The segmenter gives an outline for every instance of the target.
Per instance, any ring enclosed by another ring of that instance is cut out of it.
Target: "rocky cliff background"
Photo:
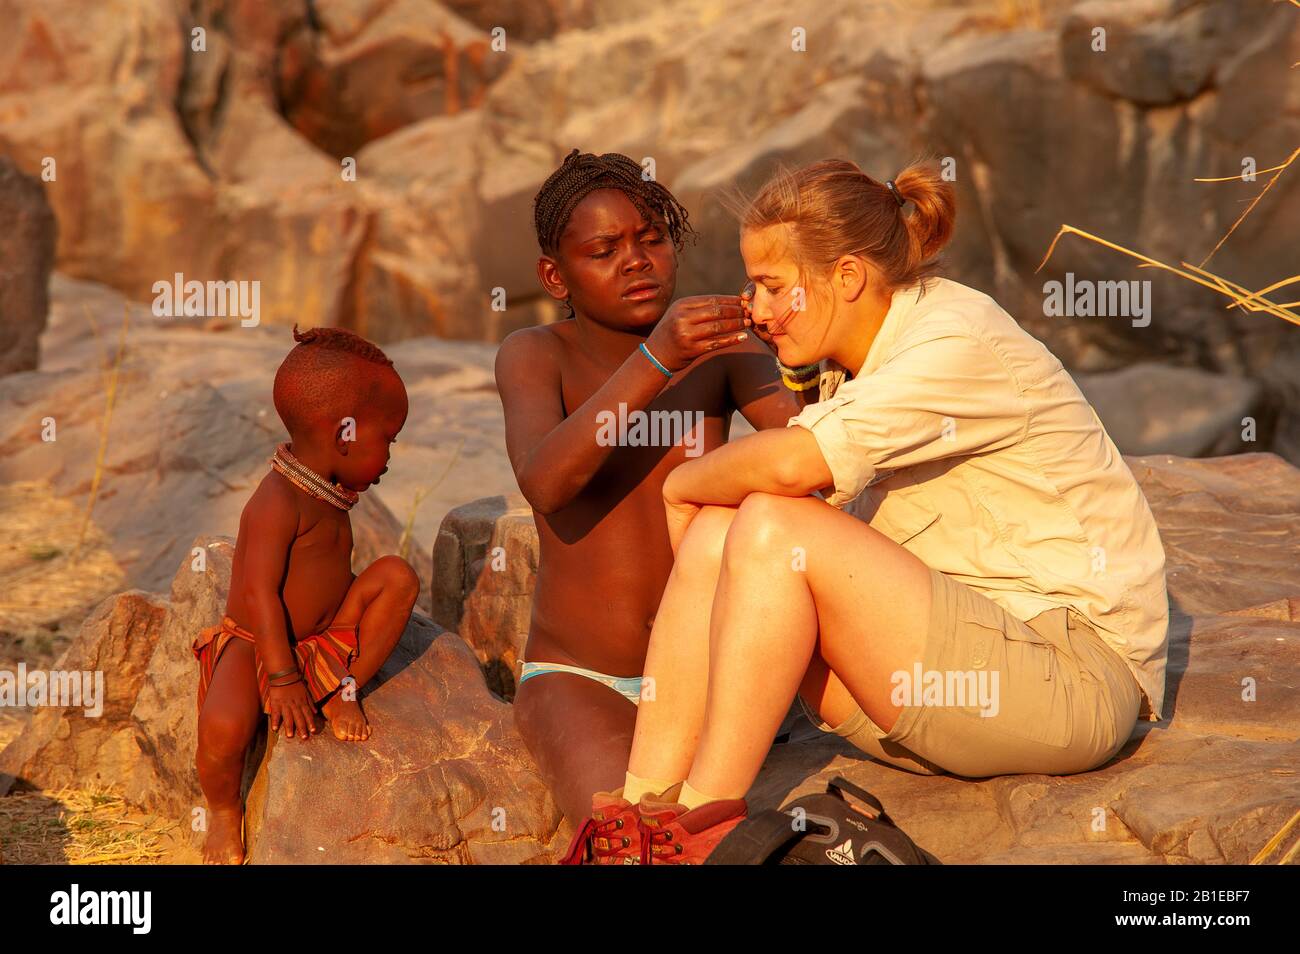
[[[187,567],[195,547],[218,553],[282,433],[269,393],[293,323],[345,325],[383,344],[407,382],[412,409],[387,476],[354,513],[358,564],[398,551],[421,573],[423,622],[412,628],[411,671],[421,706],[465,705],[448,719],[466,731],[426,742],[427,800],[441,807],[431,830],[402,834],[411,857],[536,860],[552,849],[556,819],[510,732],[500,684],[528,612],[534,565],[523,558],[509,580],[479,587],[483,541],[533,539],[506,456],[492,366],[496,344],[513,329],[561,317],[537,287],[530,201],[541,182],[572,147],[654,161],[655,174],[688,206],[700,238],[683,253],[677,293],[734,292],[743,278],[735,226],[716,197],[723,186],[757,187],[776,166],[844,155],[882,179],[922,153],[950,161],[961,210],[947,274],[989,292],[1067,363],[1125,453],[1192,457],[1268,450],[1300,463],[1300,329],[1074,236],[1036,271],[1063,223],[1170,264],[1191,262],[1255,290],[1299,273],[1300,163],[1271,178],[1300,145],[1300,9],[1270,0],[778,0],[535,0],[0,0],[0,484],[0,669],[81,658],[117,674],[116,720],[101,730],[0,708],[0,767],[52,791],[93,777],[173,820],[184,816],[186,773],[188,715],[163,702],[158,672],[188,674],[182,637],[225,602],[215,568],[198,585]],[[1139,473],[1188,594],[1178,653],[1210,690],[1187,698],[1188,730],[1228,740],[1229,763],[1268,765],[1279,786],[1207,823],[1228,767],[1211,759],[1175,822],[1124,817],[1141,845],[1134,858],[1247,859],[1294,803],[1295,470],[1265,454],[1197,464],[1153,456]],[[1047,317],[1043,284],[1065,278],[1152,281],[1152,320]],[[260,282],[261,323],[152,315],[153,284],[185,279]],[[524,828],[500,841],[474,816],[495,777],[521,779],[515,800]],[[774,805],[827,763],[822,750],[763,783]],[[1231,708],[1243,670],[1282,688],[1248,718]],[[315,785],[282,754],[262,782],[276,792]],[[1209,253],[1266,185],[1266,195],[1211,259]],[[384,819],[357,822],[377,843],[392,844]],[[1249,159],[1261,170],[1256,182],[1194,180],[1238,176]],[[1228,651],[1255,636],[1269,653]],[[464,741],[478,732],[495,740],[490,751]],[[1187,758],[1157,747],[1155,761]]]
[[[0,0],[0,154],[39,178],[58,221],[57,269],[149,301],[153,282],[172,277],[261,281],[263,322],[344,325],[383,343],[420,335],[496,342],[512,329],[558,317],[536,284],[530,202],[538,185],[572,146],[653,160],[656,176],[684,199],[702,236],[683,258],[679,294],[735,290],[741,274],[734,224],[715,199],[718,186],[757,186],[777,163],[846,155],[882,179],[922,152],[950,159],[961,211],[948,274],[990,292],[1086,380],[1126,452],[1272,450],[1300,460],[1300,344],[1283,320],[1226,308],[1223,297],[1082,240],[1067,240],[1041,274],[1034,271],[1063,222],[1164,261],[1200,264],[1269,177],[1250,182],[1194,182],[1279,165],[1300,145],[1300,10],[1271,0],[825,0],[663,0],[650,6],[625,0],[64,0],[48,3]],[[1296,273],[1300,172],[1291,169],[1207,266],[1253,290]],[[1069,273],[1092,280],[1152,279],[1153,321],[1143,328],[1121,319],[1044,317],[1042,283]],[[1143,413],[1144,400],[1176,390],[1181,408]],[[1240,417],[1256,418],[1255,439],[1242,441]],[[1105,29],[1106,50],[1093,49],[1096,29]]]

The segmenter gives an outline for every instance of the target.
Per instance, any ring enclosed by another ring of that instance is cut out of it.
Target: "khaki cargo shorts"
[[[1091,770],[1111,760],[1131,737],[1139,712],[1142,693],[1126,662],[1072,609],[1061,607],[1039,615],[1029,623],[1018,620],[982,594],[932,568],[933,598],[924,662],[905,678],[896,673],[894,685],[904,705],[891,731],[880,730],[861,710],[834,728],[818,719],[800,696],[804,712],[821,730],[838,734],[875,759],[921,774],[950,774],[972,778],[1028,773],[1063,775]]]

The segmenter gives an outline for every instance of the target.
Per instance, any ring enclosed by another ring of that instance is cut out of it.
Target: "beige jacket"
[[[922,295],[918,288],[898,291],[861,370],[854,376],[830,360],[823,363],[820,399],[787,423],[807,428],[816,439],[835,481],[827,503],[854,512],[926,563],[984,594],[1021,620],[1061,606],[1074,607],[1128,663],[1147,699],[1142,709],[1153,721],[1162,718],[1167,652],[1168,611],[1164,552],[1151,511],[1136,481],[1093,410],[1058,360],[987,295],[947,279],[934,279]]]

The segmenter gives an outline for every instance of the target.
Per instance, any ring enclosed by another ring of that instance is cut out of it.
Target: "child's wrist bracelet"
[[[278,673],[269,675],[268,677],[268,682],[281,678],[290,674],[298,674],[298,668],[296,665]]]
[[[293,679],[282,683],[269,683],[269,688],[285,688],[304,681],[303,676],[299,675]]]
[[[645,343],[643,342],[639,344],[638,348],[655,367],[667,377],[672,378],[673,372],[668,369],[652,355]]]

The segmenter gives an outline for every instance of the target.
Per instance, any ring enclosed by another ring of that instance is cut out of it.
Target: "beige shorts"
[[[821,730],[838,734],[872,757],[919,774],[950,774],[973,778],[1026,773],[1065,775],[1094,769],[1112,759],[1133,734],[1142,695],[1129,666],[1076,611],[1062,606],[1023,623],[979,592],[932,569],[933,597],[924,661],[909,674],[895,674],[893,684],[903,706],[895,725],[886,733],[860,710],[834,728],[818,719],[800,698],[805,713]]]

